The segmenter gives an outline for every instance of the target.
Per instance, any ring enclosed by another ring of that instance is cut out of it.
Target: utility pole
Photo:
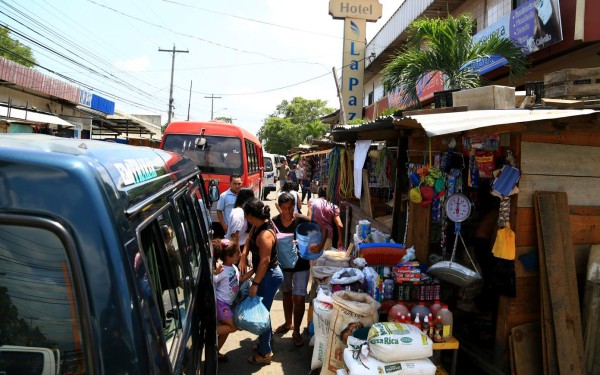
[[[188,106],[187,121],[189,121],[190,110],[191,100],[192,86],[192,82],[194,81],[190,81],[190,90],[189,95]]]
[[[171,72],[170,91],[168,111],[168,119],[167,123],[168,125],[171,121],[173,110],[173,83],[174,73],[175,57],[175,53],[189,53],[189,51],[187,50],[176,50],[175,45],[174,43],[172,50],[163,49],[159,48],[158,52],[168,52],[172,53],[172,67]]]
[[[213,117],[214,103],[214,99],[218,99],[222,98],[218,96],[214,96],[214,94],[211,94],[211,96],[205,96],[205,98],[210,98],[211,100],[211,120],[215,119]]]

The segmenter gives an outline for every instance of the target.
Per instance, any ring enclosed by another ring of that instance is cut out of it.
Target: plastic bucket
[[[300,224],[296,229],[296,238],[300,255],[303,259],[310,260],[316,259],[320,257],[323,253],[323,251],[316,253],[311,253],[309,250],[310,245],[313,244],[319,245],[322,241],[321,229],[315,222],[309,222]]]

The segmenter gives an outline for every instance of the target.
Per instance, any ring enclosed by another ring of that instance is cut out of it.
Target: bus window
[[[165,138],[163,146],[164,150],[177,152],[195,161],[203,173],[210,173],[227,175],[236,174],[243,174],[242,161],[242,144],[239,138],[219,136],[205,136],[206,141],[204,145],[197,147],[195,141],[199,136],[197,135],[175,134],[170,134]]]

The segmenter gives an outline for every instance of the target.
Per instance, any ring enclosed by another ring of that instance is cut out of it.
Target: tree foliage
[[[35,66],[36,62],[30,47],[24,45],[15,39],[11,38],[9,29],[4,26],[0,28],[0,56],[17,63],[29,67]]]
[[[444,83],[445,89],[466,89],[482,86],[482,80],[476,71],[467,64],[479,58],[486,58],[496,55],[504,57],[508,62],[511,79],[522,76],[527,72],[528,60],[524,53],[508,39],[496,35],[474,42],[472,35],[474,23],[470,15],[462,15],[455,18],[450,15],[445,19],[432,19],[424,18],[413,22],[408,29],[411,36],[408,46],[399,52],[382,71],[384,87],[388,92],[400,87],[401,100],[407,105],[421,106],[417,94],[416,85],[428,73],[442,72],[444,76]]]
[[[264,145],[266,150],[271,153],[286,155],[291,148],[307,141],[307,139],[318,139],[323,137],[327,131],[328,126],[319,120],[324,115],[333,112],[333,109],[326,107],[326,101],[317,99],[313,100],[305,99],[301,97],[296,97],[291,101],[284,100],[276,106],[275,110],[264,122],[257,135],[260,140]]]

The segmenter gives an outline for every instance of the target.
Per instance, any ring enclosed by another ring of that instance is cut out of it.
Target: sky
[[[324,100],[332,108],[339,108],[332,68],[340,69],[342,65],[343,35],[343,20],[334,20],[328,13],[329,0],[224,0],[218,1],[158,0],[0,0],[0,21],[15,31],[11,36],[31,48],[39,65],[76,81],[75,85],[114,101],[116,109],[132,114],[160,114],[165,124],[167,117],[172,60],[172,52],[159,52],[159,49],[187,51],[175,54],[173,94],[175,110],[173,120],[187,120],[189,111],[190,120],[211,120],[211,110],[214,117],[224,116],[255,134],[266,119],[284,99],[290,101],[295,97]],[[383,6],[383,16],[376,23],[367,23],[367,42],[371,40],[404,0],[378,0]]]

